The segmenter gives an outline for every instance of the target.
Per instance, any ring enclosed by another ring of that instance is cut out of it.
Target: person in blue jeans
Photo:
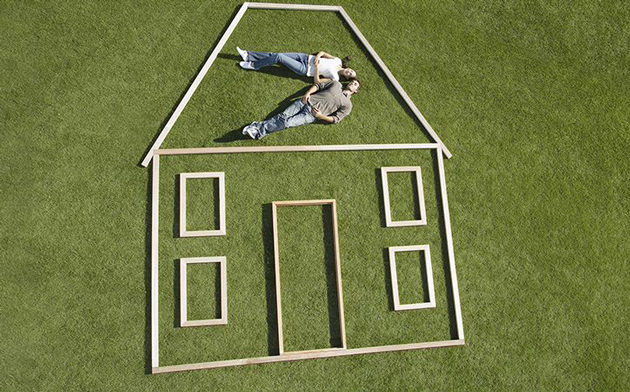
[[[352,108],[351,97],[358,92],[361,85],[358,79],[352,79],[345,88],[339,81],[320,82],[312,86],[303,97],[293,103],[282,112],[263,122],[253,122],[242,130],[243,135],[248,135],[253,139],[261,139],[271,133],[280,131],[284,129],[312,123],[316,120],[321,120],[328,123],[337,123],[350,114]]]
[[[347,57],[342,60],[325,52],[320,52],[315,55],[310,55],[302,53],[279,53],[265,52],[247,51],[237,47],[237,50],[243,61],[239,63],[242,68],[252,70],[258,70],[265,67],[276,64],[280,64],[300,75],[314,77],[314,82],[317,83],[321,82],[320,75],[325,79],[339,81],[341,77],[348,79],[356,78],[356,71],[347,67],[347,62],[351,58]]]

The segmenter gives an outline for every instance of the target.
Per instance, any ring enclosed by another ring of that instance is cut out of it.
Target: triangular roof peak
[[[416,117],[426,129],[432,138],[440,147],[444,155],[449,159],[453,156],[421,113],[390,71],[349,16],[341,6],[317,5],[287,4],[251,2],[244,2],[227,29],[199,72],[175,110],[142,161],[142,166],[147,167],[151,160],[155,150],[159,149],[185,107],[210,68],[242,17],[248,9],[296,10],[315,11],[327,11],[338,12],[351,29],[361,43],[373,58],[376,63]]]

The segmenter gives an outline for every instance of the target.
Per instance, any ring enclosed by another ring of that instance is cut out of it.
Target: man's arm
[[[312,108],[312,113],[315,118],[329,123],[335,123],[335,119],[333,117],[324,115],[318,110],[316,108]]]
[[[310,88],[307,92],[302,98],[302,102],[305,103],[307,103],[310,96],[311,95],[320,89],[318,85],[314,85],[310,87]]]

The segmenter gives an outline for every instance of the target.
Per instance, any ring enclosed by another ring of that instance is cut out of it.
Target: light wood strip
[[[279,353],[282,355],[284,351],[283,340],[282,312],[281,307],[281,294],[280,279],[279,256],[277,218],[277,207],[275,203],[272,203],[272,222],[273,230],[274,252],[274,265],[275,277],[276,299],[277,322],[278,334]]]
[[[334,242],[335,262],[336,278],[338,301],[338,305],[340,329],[342,348],[347,348],[345,325],[345,315],[343,296],[342,281],[341,268],[340,255],[338,231],[336,200],[332,200],[332,213]]]
[[[441,196],[444,216],[444,221],[447,240],[447,244],[449,264],[454,301],[454,306],[458,335],[458,339],[464,340],[464,334],[461,310],[455,262],[449,211],[448,204],[446,184],[444,165],[442,154],[437,153],[441,192]]]
[[[153,160],[152,173],[152,213],[151,256],[151,333],[152,355],[152,367],[159,367],[159,313],[158,303],[159,293],[158,287],[159,279],[159,259],[158,255],[159,245],[158,237],[159,231],[159,156],[155,156]]]
[[[341,151],[396,150],[429,149],[435,149],[439,148],[439,144],[435,143],[424,143],[420,144],[378,144],[356,145],[314,145],[292,146],[266,146],[244,147],[213,147],[191,148],[167,149],[161,149],[155,150],[155,155],[177,155],[200,154],[218,154],[241,153],[246,153],[307,152]]]
[[[151,373],[156,374],[195,370],[219,368],[237,366],[292,361],[346,356],[367,354],[389,352],[459,346],[464,345],[464,340],[450,340],[448,341],[441,341],[395,345],[350,349],[340,349],[336,350],[330,349],[312,353],[307,352],[295,354],[288,353],[283,355],[253,358],[231,360],[189,364],[159,367],[154,367]]]
[[[339,6],[310,5],[296,4],[267,3],[266,3],[251,2],[247,3],[249,9],[258,9],[281,10],[294,10],[317,11],[339,11]]]

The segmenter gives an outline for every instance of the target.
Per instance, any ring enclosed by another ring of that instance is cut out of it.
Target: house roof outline
[[[427,131],[447,159],[452,157],[451,153],[425,118],[385,64],[346,12],[341,6],[316,5],[288,4],[249,2],[244,2],[199,72],[174,111],[149,149],[141,162],[142,167],[147,167],[151,161],[156,150],[158,150],[166,138],[207,73],[245,13],[249,9],[288,10],[321,11],[327,11],[338,12],[364,47],[407,105],[417,119]]]

